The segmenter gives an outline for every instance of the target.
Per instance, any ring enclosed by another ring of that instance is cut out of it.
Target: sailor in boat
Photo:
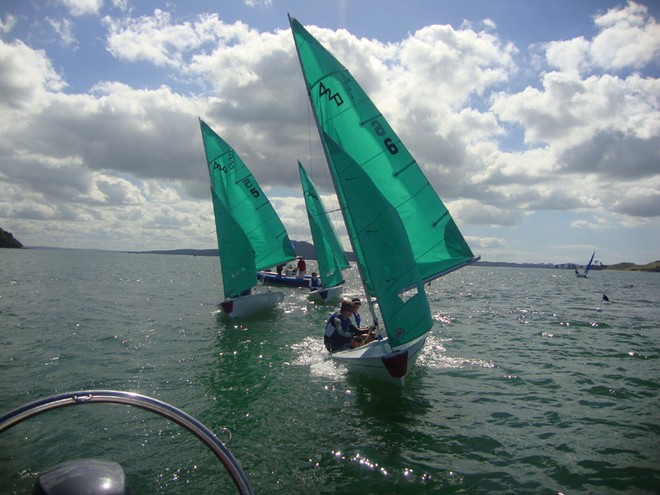
[[[316,272],[312,272],[311,277],[309,284],[310,290],[314,291],[321,288],[321,282]]]
[[[361,320],[361,316],[359,312],[361,305],[361,300],[357,297],[352,299],[352,302],[354,306],[353,314],[352,316],[355,326],[360,327]]]
[[[331,353],[358,347],[372,341],[376,338],[371,331],[372,327],[361,329],[356,326],[351,318],[354,312],[354,306],[351,301],[345,300],[341,303],[339,312],[331,315],[328,320],[325,328],[324,339],[324,343],[327,350]]]
[[[298,277],[301,278],[305,276],[306,272],[306,263],[303,257],[302,256],[298,256],[297,271]]]
[[[366,330],[369,331],[372,338],[369,341],[376,339],[376,335],[373,333],[376,328],[376,324],[372,324],[371,326],[367,327],[361,327],[361,316],[359,313],[361,306],[361,301],[358,297],[354,297],[352,301],[354,307],[352,316],[353,322],[356,327],[362,331]]]
[[[276,268],[277,274],[277,276],[281,278],[282,276],[282,274],[285,264],[283,263],[279,265],[278,264]]]

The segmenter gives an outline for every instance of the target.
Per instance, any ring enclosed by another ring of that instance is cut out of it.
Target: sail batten
[[[447,215],[449,215],[449,213],[450,212],[446,211],[436,220],[432,223],[432,227],[434,228],[444,220]]]
[[[449,266],[443,270],[423,279],[423,283],[427,283],[437,279],[448,274],[466,266],[473,263],[477,262],[482,257],[478,256],[474,256],[474,257],[468,260],[463,261],[457,264]]]
[[[399,170],[395,171],[393,175],[395,177],[397,177],[404,172],[410,167],[416,164],[416,162],[414,161],[409,162],[409,163]]]
[[[362,121],[361,121],[359,125],[362,127],[363,127],[367,126],[365,125],[379,118],[383,118],[382,114],[378,113],[377,114],[371,117],[367,118]]]

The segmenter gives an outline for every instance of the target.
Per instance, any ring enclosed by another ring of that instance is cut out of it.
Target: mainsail
[[[308,93],[354,250],[367,295],[377,297],[391,346],[396,347],[423,335],[433,326],[423,284],[476,260],[473,254],[449,213],[414,159],[382,115],[346,68],[336,59],[294,18],[289,18]]]
[[[315,186],[300,162],[298,162],[299,169],[307,213],[318,263],[320,276],[324,287],[331,287],[336,286],[344,282],[342,270],[350,267],[341,243],[328,215],[321,198],[318,194]]]
[[[406,235],[406,229],[396,210],[382,194],[362,168],[326,134],[325,139],[328,150],[330,167],[337,178],[336,187],[340,203],[343,209],[346,225],[353,242],[362,276],[372,281],[374,289],[371,294],[377,298],[384,325],[392,347],[406,343],[422,335],[431,329],[433,322],[420,275],[416,265],[411,244]]]
[[[594,251],[584,271],[584,276],[586,277],[591,268],[592,263],[595,255],[595,251]]]
[[[402,220],[412,247],[415,261],[422,280],[426,282],[464,266],[474,260],[474,255],[442,202],[414,159],[376,107],[346,68],[332,55],[294,18],[289,18],[307,89],[320,132],[324,132],[341,148],[355,160],[397,211]],[[372,292],[375,286],[368,276],[364,283]]]
[[[287,262],[295,258],[295,253],[285,228],[271,204],[252,175],[236,152],[200,118],[200,124],[211,182],[211,188],[225,298],[234,297],[257,284],[256,271]]]

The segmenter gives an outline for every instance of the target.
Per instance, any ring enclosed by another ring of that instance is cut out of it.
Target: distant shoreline
[[[24,246],[25,249],[61,249],[121,252],[132,254],[184,255],[191,256],[202,256],[206,257],[213,256],[218,257],[218,249],[182,249],[164,250],[130,251],[107,250],[86,248],[62,248],[43,246]],[[523,269],[531,268],[546,269],[573,270],[583,268],[584,265],[580,265],[571,263],[555,264],[549,263],[524,263],[489,261],[478,261],[471,266],[490,267],[501,267]],[[608,270],[621,271],[660,272],[660,261],[656,261],[641,265],[630,262],[624,262],[611,265],[599,265],[592,267],[592,271]],[[312,245],[303,241],[297,243],[299,249],[295,252],[308,260],[316,260],[316,256]],[[350,261],[356,261],[353,253],[346,252]]]
[[[524,263],[477,261],[473,266],[492,267],[527,268],[560,269],[574,270],[583,266],[581,265],[567,263],[563,264],[541,263]],[[632,263],[622,263],[592,267],[592,271],[606,270],[631,271],[660,272],[660,261],[656,261],[645,265],[639,265]],[[174,250],[132,251],[129,253],[144,254],[186,255],[195,256],[218,256],[218,249],[178,249]],[[306,259],[315,260],[315,256],[306,255],[301,253]],[[354,261],[354,256],[348,257]]]

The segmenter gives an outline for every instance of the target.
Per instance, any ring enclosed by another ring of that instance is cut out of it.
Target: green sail
[[[430,330],[433,324],[429,307],[411,244],[407,239],[405,227],[397,211],[383,195],[360,166],[326,134],[324,140],[327,147],[330,168],[336,179],[336,187],[347,228],[351,237],[363,279],[369,280],[372,294],[377,298],[384,324],[391,346],[395,347],[415,339]]]
[[[398,212],[405,227],[422,280],[428,281],[461,267],[474,260],[474,255],[442,202],[414,159],[376,107],[346,68],[336,59],[294,18],[289,18],[305,81],[320,132],[324,132],[354,159]]]
[[[285,228],[271,204],[250,172],[235,151],[203,121],[199,119],[210,177],[225,296],[232,297],[255,285],[257,281],[256,271],[290,261],[295,258],[295,253]]]
[[[217,195],[212,186],[211,191],[215,220],[217,238],[225,298],[233,297],[238,295],[254,286],[256,282],[256,270],[255,259],[250,242],[239,224],[234,218]]]
[[[339,285],[344,282],[342,270],[350,267],[342,246],[321,199],[317,192],[314,184],[308,176],[301,163],[298,162],[299,169],[307,213],[318,263],[320,276],[324,287],[328,288]]]

